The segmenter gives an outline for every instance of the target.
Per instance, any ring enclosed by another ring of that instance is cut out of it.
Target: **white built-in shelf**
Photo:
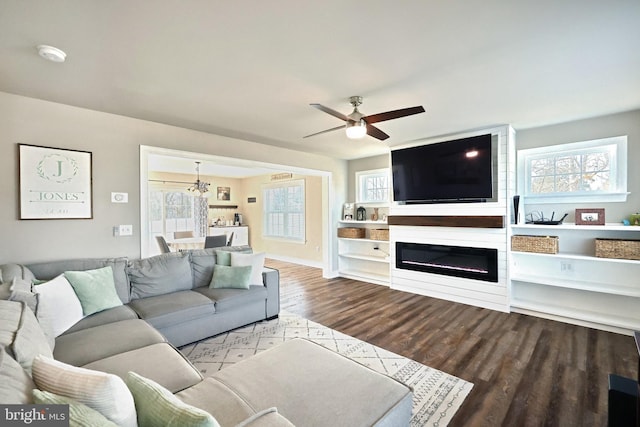
[[[590,255],[579,254],[571,253],[565,253],[561,252],[554,254],[540,253],[528,252],[516,251],[512,251],[512,255],[520,257],[522,256],[526,257],[555,258],[562,258],[578,260],[586,260],[591,262],[614,263],[628,264],[629,263],[636,263],[640,264],[640,260],[621,259],[613,258],[597,257]]]
[[[366,255],[358,253],[342,253],[338,256],[354,259],[377,262],[386,263],[390,262],[389,261],[389,257],[387,256],[380,256]]]
[[[629,330],[638,330],[638,321],[618,315],[604,314],[592,311],[571,309],[570,307],[547,304],[541,304],[513,299],[511,303],[512,308],[523,310],[527,312],[543,313],[568,319],[577,319],[590,324],[597,324]]]
[[[363,225],[367,224],[388,225],[387,221],[383,221],[379,220],[380,221],[362,220],[361,221],[355,220],[340,220],[339,222],[343,224]]]
[[[387,243],[388,245],[389,241],[387,240],[378,240],[363,238],[348,238],[340,237],[337,239],[347,241],[369,242],[367,243]]]
[[[634,297],[640,297],[640,287],[630,287],[613,284],[586,282],[582,280],[569,280],[571,279],[525,274],[515,274],[511,276],[511,281],[528,282],[546,286],[557,287],[609,294]]]
[[[344,269],[340,271],[340,275],[343,277],[356,280],[365,281],[376,284],[388,286],[389,284],[389,278],[388,274],[378,274],[368,271],[353,269]]]
[[[636,232],[640,232],[640,226],[627,226],[617,223],[608,223],[604,225],[577,225],[573,223],[565,223],[557,225],[549,225],[527,224],[512,224],[511,226],[513,230],[522,229],[545,230],[571,230],[594,231],[613,231]]]

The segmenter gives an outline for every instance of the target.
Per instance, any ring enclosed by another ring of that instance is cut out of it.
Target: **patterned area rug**
[[[278,319],[262,322],[242,328],[193,344],[180,348],[181,352],[206,376],[211,375],[229,365],[247,358],[261,351],[277,345],[289,339],[299,337],[309,339],[374,370],[394,378],[414,389],[413,411],[411,426],[446,426],[461,405],[472,388],[473,384],[458,378],[326,327],[291,313],[281,312]]]

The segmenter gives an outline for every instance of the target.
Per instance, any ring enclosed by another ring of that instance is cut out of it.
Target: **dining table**
[[[203,249],[204,247],[205,237],[190,237],[186,238],[179,238],[167,239],[167,243],[172,251],[176,251],[196,249]]]

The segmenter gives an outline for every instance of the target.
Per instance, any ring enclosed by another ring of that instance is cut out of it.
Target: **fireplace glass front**
[[[458,277],[481,280],[491,282],[498,282],[497,249],[454,246],[400,242],[396,242],[396,268],[425,272]]]

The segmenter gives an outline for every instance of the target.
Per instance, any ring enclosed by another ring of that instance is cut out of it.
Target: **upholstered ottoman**
[[[275,406],[278,413],[295,425],[308,427],[317,426],[387,426],[391,427],[408,426],[412,410],[412,392],[409,387],[389,377],[380,374],[308,340],[294,339],[223,369],[195,386],[176,394],[185,402],[210,412],[222,426],[233,425],[256,413]]]

